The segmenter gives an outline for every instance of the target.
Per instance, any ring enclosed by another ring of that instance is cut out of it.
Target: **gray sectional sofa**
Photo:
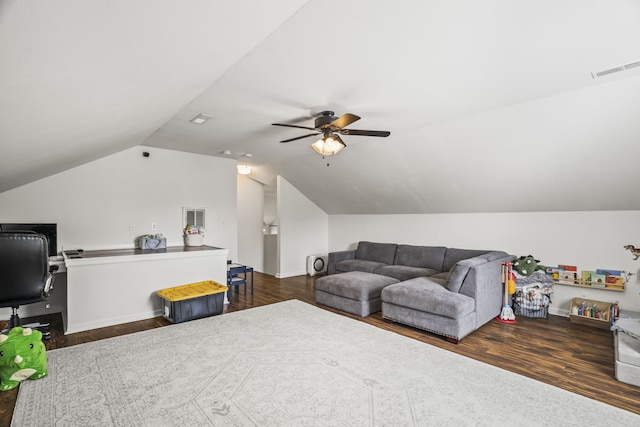
[[[512,261],[516,257],[501,251],[461,249],[438,246],[418,246],[360,241],[356,250],[333,252],[328,255],[328,276],[316,280],[316,301],[363,316],[381,309],[383,318],[445,336],[451,341],[456,342],[500,314],[503,303],[503,288],[501,280],[501,267],[503,262]],[[363,282],[373,284],[367,288],[362,287]]]

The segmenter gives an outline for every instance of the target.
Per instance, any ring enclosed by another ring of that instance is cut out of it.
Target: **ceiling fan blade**
[[[314,134],[310,134],[293,138],[285,140],[280,141],[280,143],[286,143],[297,140],[319,135],[319,133],[312,133]]]
[[[386,137],[390,135],[390,131],[378,131],[364,130],[346,129],[342,129],[338,131],[338,132],[344,135],[352,135],[367,136],[382,137]]]
[[[315,128],[302,126],[288,124],[284,124],[274,123],[271,125],[278,126],[287,127],[304,129],[309,130],[316,130]]]
[[[350,113],[346,113],[332,122],[331,125],[341,129],[355,122],[360,119],[360,117]]]

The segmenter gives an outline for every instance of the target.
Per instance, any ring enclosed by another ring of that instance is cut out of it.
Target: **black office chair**
[[[9,324],[10,328],[21,326],[18,311],[19,306],[44,301],[49,295],[53,287],[53,282],[58,266],[49,267],[48,241],[45,236],[34,232],[6,231],[0,231],[0,307],[12,307],[12,313]],[[48,323],[39,324],[21,325],[41,330],[45,339],[50,337]]]

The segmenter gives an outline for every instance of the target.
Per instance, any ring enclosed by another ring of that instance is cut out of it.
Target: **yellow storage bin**
[[[174,323],[178,323],[199,318],[220,314],[223,310],[224,300],[224,292],[229,289],[225,286],[213,281],[205,281],[164,289],[157,292],[164,304],[163,317]]]

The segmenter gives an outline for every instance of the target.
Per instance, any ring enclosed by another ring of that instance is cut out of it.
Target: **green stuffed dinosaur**
[[[534,272],[538,270],[545,271],[545,267],[537,263],[541,262],[533,257],[533,256],[530,255],[526,256],[522,256],[515,260],[512,264],[513,269],[522,276],[531,276]]]
[[[39,379],[44,377],[48,374],[47,367],[47,358],[45,345],[42,341],[42,332],[28,328],[14,327],[9,331],[8,335],[0,334],[0,391],[4,391],[12,389],[18,386],[21,381],[25,379]]]

